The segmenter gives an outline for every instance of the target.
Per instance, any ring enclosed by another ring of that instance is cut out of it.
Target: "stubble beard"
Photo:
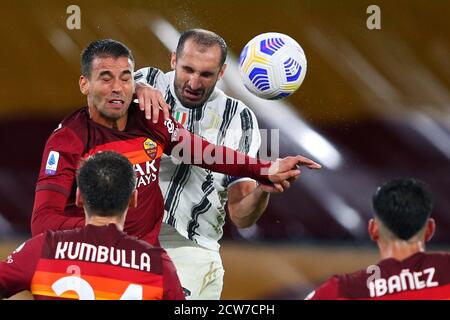
[[[183,97],[182,93],[184,89],[184,85],[183,87],[178,86],[176,80],[174,80],[174,87],[176,95],[179,100],[184,107],[189,108],[191,109],[200,107],[204,105],[209,99],[216,86],[217,82],[217,80],[211,88],[209,88],[209,92],[206,92],[206,94],[204,98],[200,101],[196,103],[193,103],[188,101]]]

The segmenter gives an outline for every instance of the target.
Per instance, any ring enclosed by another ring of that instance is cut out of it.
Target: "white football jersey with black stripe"
[[[163,155],[161,161],[159,177],[161,187],[165,201],[165,211],[163,221],[176,229],[179,234],[201,246],[209,249],[216,250],[220,247],[218,243],[222,236],[226,213],[224,207],[227,200],[226,188],[237,181],[252,180],[248,178],[241,178],[231,177],[195,166],[182,163],[175,158]],[[172,107],[171,115],[188,130],[202,137],[211,143],[223,145],[255,157],[260,147],[261,139],[257,120],[253,112],[243,103],[226,95],[223,91],[216,87],[210,97],[201,108],[187,108],[182,105],[176,96],[174,88],[174,72],[164,73],[158,69],[149,67],[138,70],[134,76],[136,81],[148,83],[162,92],[168,104]],[[159,237],[163,246],[167,245],[167,237],[163,240]],[[163,227],[163,232],[168,229]]]

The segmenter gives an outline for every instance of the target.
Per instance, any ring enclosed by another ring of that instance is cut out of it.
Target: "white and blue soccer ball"
[[[241,52],[239,67],[242,81],[247,89],[252,93],[260,98],[272,100],[281,99],[291,95],[299,88],[305,77],[307,69],[307,60],[303,50],[299,44],[293,39],[285,34],[271,32],[259,35],[250,40]]]

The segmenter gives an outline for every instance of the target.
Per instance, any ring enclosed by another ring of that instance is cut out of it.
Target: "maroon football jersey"
[[[175,153],[186,163],[194,164],[203,168],[231,176],[249,177],[265,184],[272,184],[268,177],[268,170],[271,165],[271,161],[263,161],[223,146],[214,145],[186,130],[172,119],[165,121],[161,110],[158,124],[154,124],[147,120],[136,104],[132,104],[129,109],[127,123],[124,131],[115,130],[98,124],[90,119],[87,107],[80,109],[65,119],[49,138],[46,144],[37,184],[31,224],[32,234],[36,235],[47,230],[61,230],[84,226],[84,218],[83,209],[75,207],[76,171],[82,159],[99,151],[115,151],[127,157],[133,165],[137,175],[138,207],[129,210],[125,224],[125,233],[159,246],[158,236],[164,212],[163,198],[159,184],[159,175],[160,159],[163,152],[170,155],[175,146],[179,147]]]
[[[383,260],[378,264],[370,266],[365,270],[361,270],[354,273],[340,276],[334,276],[307,297],[307,299],[316,300],[341,299],[373,299],[380,300],[395,299],[399,300],[404,299],[450,299],[450,254],[446,253],[427,253],[419,252],[402,261],[391,258]]]
[[[47,230],[58,230],[84,226],[84,216],[83,209],[75,206],[76,171],[82,159],[98,151],[115,151],[127,157],[133,165],[137,176],[138,203],[136,208],[130,208],[127,215],[124,231],[128,234],[144,240],[152,244],[159,245],[158,238],[163,214],[163,197],[160,189],[158,176],[161,156],[163,152],[169,154],[174,144],[171,135],[178,124],[171,120],[165,121],[161,114],[159,122],[155,124],[145,118],[144,114],[134,103],[129,107],[127,124],[124,131],[115,130],[101,125],[91,120],[87,107],[78,110],[63,120],[60,126],[52,133],[47,142],[44,151],[36,189],[37,194],[32,219],[32,234],[36,235]],[[48,211],[48,199],[44,199],[41,204],[37,192],[42,190],[54,191],[50,200],[67,199],[64,212],[47,216],[42,216],[43,207]]]
[[[11,254],[4,262],[0,262],[0,297],[7,297],[24,290],[30,290],[36,299],[135,300],[184,299],[184,295],[174,266],[163,249],[154,247],[145,242],[129,236],[119,230],[115,224],[100,227],[92,225],[77,229],[61,231],[48,231],[33,238],[22,245]]]

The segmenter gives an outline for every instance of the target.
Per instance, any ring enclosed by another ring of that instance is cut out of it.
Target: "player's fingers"
[[[159,106],[159,102],[157,96],[154,95],[152,98],[151,103],[151,108],[153,123],[157,123],[159,118],[159,110],[160,112]]]
[[[280,186],[282,185],[278,183],[274,183],[274,186],[276,190],[276,192],[282,192],[284,191],[282,186]]]
[[[145,108],[144,110],[146,119],[149,120],[152,118],[151,108],[152,108],[151,98],[146,94],[144,94],[145,104]]]
[[[163,113],[165,121],[170,119],[170,110],[171,108],[169,104],[167,103],[166,102],[162,96],[161,94],[159,97],[159,105],[161,106]]]
[[[263,191],[271,193],[277,193],[278,191],[276,187],[275,188],[274,184],[270,185],[266,184],[260,184],[259,186]]]
[[[287,180],[288,181],[292,184],[294,182],[298,179],[300,175],[296,175],[292,177]]]
[[[290,185],[289,181],[285,180],[283,181],[281,181],[280,184],[282,185],[283,189],[283,190],[287,190],[290,186]]]
[[[297,175],[297,176],[300,174],[300,170],[296,169],[297,170],[291,170],[284,172],[279,173],[274,176],[274,181],[272,182],[276,182],[278,183],[284,180],[287,180]]]
[[[295,158],[297,162],[296,161],[297,166],[299,165],[303,165],[311,169],[320,169],[321,167],[321,165],[308,158],[301,156],[296,156]]]
[[[144,111],[145,107],[145,96],[139,91],[140,92],[136,92],[136,95],[138,102],[139,107],[141,111]],[[134,101],[135,103],[135,100]]]
[[[292,169],[296,169],[297,164],[299,161],[296,156],[289,156],[279,160],[279,171],[284,171]]]

